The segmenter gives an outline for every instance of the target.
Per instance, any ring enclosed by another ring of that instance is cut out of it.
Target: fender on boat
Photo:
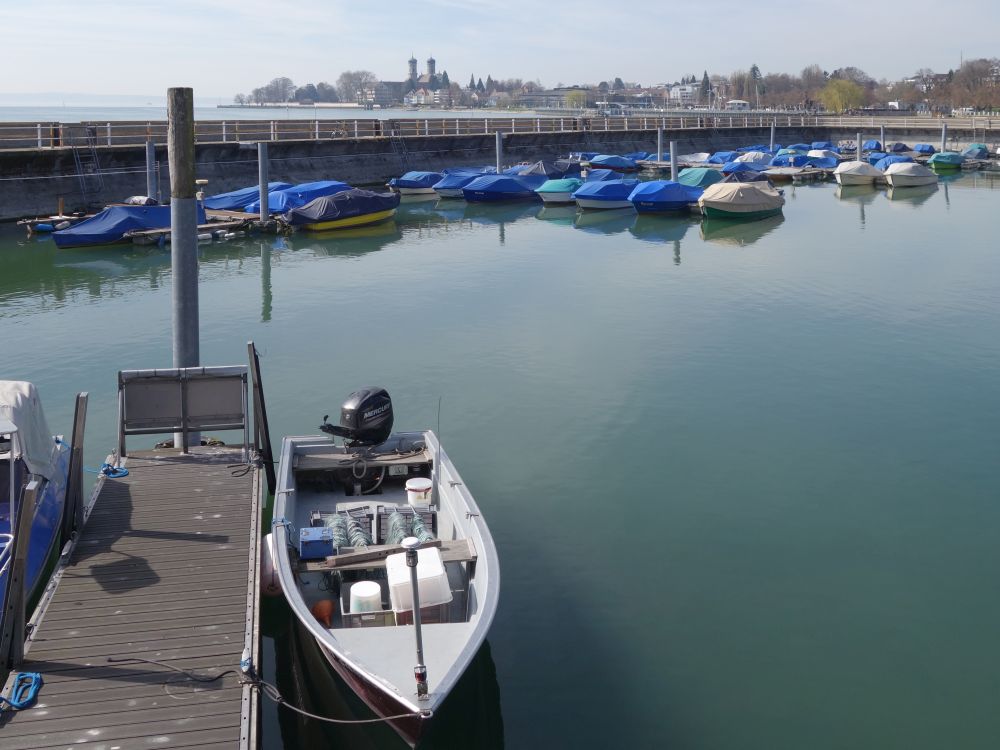
[[[278,596],[284,593],[276,569],[274,561],[274,541],[273,534],[269,533],[262,538],[261,553],[260,584],[261,594],[267,596]]]

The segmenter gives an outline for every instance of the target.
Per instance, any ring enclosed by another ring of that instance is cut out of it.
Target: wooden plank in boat
[[[322,572],[334,570],[351,570],[364,569],[382,566],[389,555],[405,551],[400,545],[373,545],[360,552],[346,552],[319,560],[299,562],[299,570],[303,572]],[[477,556],[474,544],[468,539],[450,541],[435,540],[425,543],[422,547],[436,547],[440,549],[442,562],[476,562]]]
[[[299,471],[345,468],[351,468],[357,461],[362,461],[369,466],[400,465],[409,465],[431,463],[432,457],[429,451],[425,448],[420,451],[412,454],[398,455],[390,453],[366,455],[342,454],[331,453],[319,455],[301,454],[296,455],[294,459],[294,468]]]

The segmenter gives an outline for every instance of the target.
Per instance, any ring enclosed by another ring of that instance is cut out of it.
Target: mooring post
[[[502,165],[503,135],[501,131],[496,131],[495,135],[496,147],[496,173],[501,175]]]
[[[770,127],[770,135],[769,149],[772,153],[774,150],[776,131],[776,121],[772,120]]]
[[[663,128],[657,128],[657,162],[663,162],[663,139],[664,133]]]
[[[154,200],[158,200],[157,183],[155,169],[155,147],[152,140],[147,140],[145,145],[146,171],[146,195]]]
[[[266,224],[269,219],[268,185],[269,181],[268,168],[268,150],[266,142],[258,142],[258,174],[259,196],[260,209],[259,210],[259,221],[262,225]]]
[[[676,181],[678,177],[677,154],[677,141],[672,140],[669,144],[670,154],[670,160],[671,180]]]
[[[856,147],[857,161],[862,161],[862,135],[859,131],[856,136]]]
[[[887,147],[886,140],[886,129],[884,124],[880,126],[880,143],[882,147],[882,151],[886,151]]]
[[[943,152],[947,150],[947,123],[942,120],[942,131],[941,136],[940,151]]]
[[[195,195],[195,169],[193,89],[184,87],[168,88],[168,157],[171,191],[171,225],[173,364],[175,368],[196,367],[200,362],[199,340],[197,202]],[[175,447],[179,444],[186,453],[189,440],[200,445],[200,434],[182,432],[175,434]]]

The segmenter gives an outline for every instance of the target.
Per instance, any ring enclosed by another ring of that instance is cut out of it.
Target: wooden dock
[[[259,692],[241,681],[240,658],[248,647],[255,665],[258,661],[258,613],[257,608],[261,479],[259,470],[244,464],[240,447],[196,447],[187,456],[174,449],[131,453],[125,462],[130,474],[121,479],[101,478],[87,509],[85,524],[67,561],[61,563],[34,615],[21,672],[40,672],[44,681],[35,705],[27,709],[0,713],[0,746],[6,750],[37,750],[81,744],[99,748],[198,747],[256,748]]]

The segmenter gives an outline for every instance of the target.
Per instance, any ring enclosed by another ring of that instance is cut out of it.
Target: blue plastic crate
[[[320,559],[334,554],[333,529],[325,527],[309,527],[300,529],[299,552],[299,558],[305,560]]]

